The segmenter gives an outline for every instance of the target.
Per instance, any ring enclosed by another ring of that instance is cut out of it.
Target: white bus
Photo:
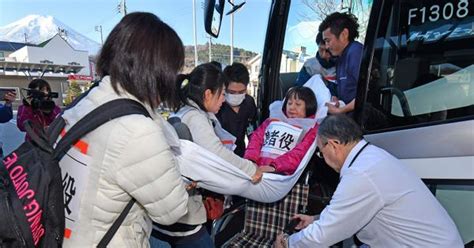
[[[466,245],[470,246],[474,244],[474,40],[474,0],[375,0],[366,2],[356,1],[359,5],[345,6],[359,17],[367,31],[363,35],[364,52],[361,65],[356,102],[355,119],[364,129],[366,139],[392,153],[415,171],[425,182],[454,220]],[[268,105],[283,95],[288,86],[293,84],[300,65],[289,71],[283,68],[282,55],[290,43],[294,46],[300,38],[302,44],[308,44],[308,40],[301,40],[305,36],[293,28],[312,22],[298,17],[310,10],[311,5],[323,1],[287,0],[273,0],[260,12],[268,14],[268,19],[258,80],[258,101],[262,120],[268,115]],[[214,22],[210,17],[206,23],[208,32],[217,36],[220,27],[219,8],[225,4],[223,0],[212,0],[205,3],[214,7]],[[307,39],[313,42],[319,26],[315,25],[313,35]]]

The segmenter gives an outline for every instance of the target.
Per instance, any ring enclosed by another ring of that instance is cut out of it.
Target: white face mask
[[[237,106],[238,106],[242,103],[245,98],[246,93],[242,94],[233,94],[225,93],[225,99],[228,104],[234,107]]]

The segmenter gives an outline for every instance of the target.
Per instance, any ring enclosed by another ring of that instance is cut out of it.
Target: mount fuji
[[[88,51],[90,55],[95,55],[100,48],[100,44],[93,40],[77,32],[52,16],[28,15],[28,16],[0,28],[0,40],[3,41],[17,42],[24,43],[26,38],[28,43],[35,44],[39,44],[51,38],[58,33],[76,50]]]

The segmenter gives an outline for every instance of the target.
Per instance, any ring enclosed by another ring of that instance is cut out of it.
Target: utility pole
[[[124,14],[123,15],[124,17],[127,13],[126,0],[120,0],[120,2],[117,7],[118,9],[118,13]]]
[[[211,49],[212,43],[212,38],[209,34],[209,45],[208,43],[209,47],[208,45],[209,49],[209,62],[213,61],[212,60],[212,53]]]
[[[69,39],[68,38],[67,30],[66,30],[63,28],[58,27],[58,34],[65,40]]]
[[[101,25],[97,25],[96,27],[95,25],[95,31],[100,32],[101,41],[101,45],[103,45],[103,36],[102,27]]]
[[[194,53],[195,61],[194,65],[195,67],[198,66],[198,57],[197,44],[197,40],[196,23],[196,0],[192,0],[193,4],[193,27],[194,45]]]
[[[24,33],[24,36],[25,44],[28,43],[28,34],[26,33]]]
[[[230,24],[230,36],[231,41],[230,46],[230,65],[234,64],[233,63],[234,56],[233,55],[233,44],[234,22],[234,13],[231,13]],[[229,1],[233,7],[233,0],[229,0]]]

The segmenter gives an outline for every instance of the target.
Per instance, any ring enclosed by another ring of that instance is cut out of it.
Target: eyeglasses
[[[323,158],[324,157],[322,151],[320,150],[323,148],[329,143],[327,142],[326,142],[322,145],[321,149],[319,147],[317,147],[315,152],[316,154],[319,158]]]
[[[322,158],[323,158],[323,153],[320,151],[319,147],[317,147],[315,153],[317,156],[317,157]]]

